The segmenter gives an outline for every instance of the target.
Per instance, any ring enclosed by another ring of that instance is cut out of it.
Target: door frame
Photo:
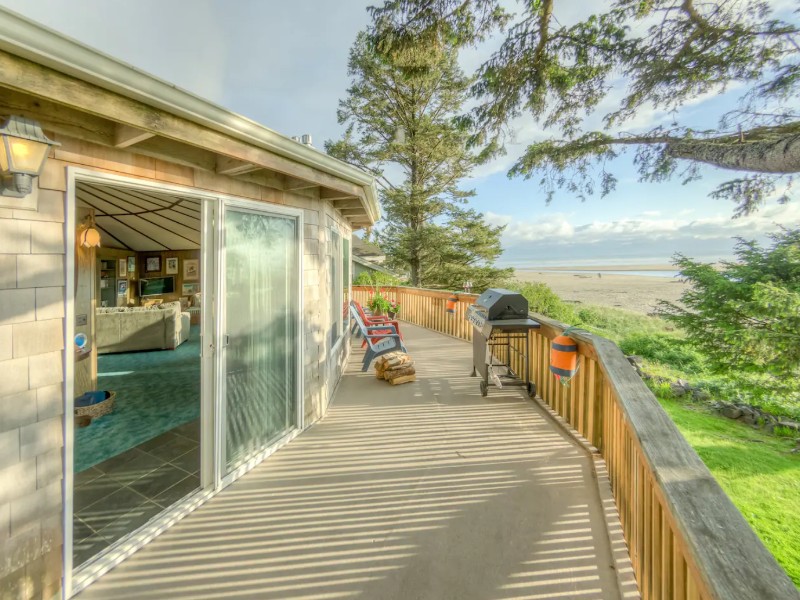
[[[303,288],[304,223],[302,210],[153,180],[141,179],[67,165],[65,201],[65,272],[63,378],[62,391],[64,399],[63,437],[64,445],[62,500],[62,598],[66,600],[78,593],[147,544],[178,521],[198,508],[217,493],[256,466],[267,457],[296,437],[304,428],[304,385],[303,366],[305,347]],[[201,489],[178,502],[138,529],[118,540],[77,573],[73,566],[74,422],[71,416],[74,410],[74,354],[71,350],[75,331],[74,297],[77,232],[76,213],[76,185],[82,182],[148,190],[194,198],[201,202],[201,263],[206,270],[202,276],[201,301],[204,308],[201,324],[202,347],[201,362]],[[220,264],[224,239],[222,232],[225,205],[238,206],[256,211],[294,217],[297,221],[298,317],[299,340],[296,362],[296,421],[294,429],[251,458],[226,477],[221,477],[220,451],[221,403],[220,388],[221,370],[217,340],[221,339],[221,324],[213,316],[221,313],[224,261]]]
[[[218,207],[218,215],[216,226],[219,243],[217,256],[218,266],[217,274],[226,273],[226,263],[225,210],[230,208],[263,215],[295,219],[297,283],[297,322],[298,350],[295,354],[295,418],[294,427],[290,429],[282,436],[253,454],[231,472],[225,475],[225,436],[226,417],[223,413],[226,402],[226,392],[225,369],[226,351],[222,345],[216,355],[216,370],[217,377],[215,410],[217,410],[215,444],[215,477],[220,489],[225,487],[249,471],[280,447],[295,438],[304,427],[304,375],[303,371],[304,349],[304,304],[303,289],[304,213],[302,209],[256,202],[234,197],[222,197]],[[226,299],[224,277],[219,276],[216,283],[219,302],[217,306],[216,340],[225,340],[225,331]]]
[[[348,238],[334,215],[326,213],[325,240],[326,238],[325,250],[326,266],[330,257],[334,258],[334,273],[326,274],[331,283],[330,292],[332,296],[325,310],[329,312],[341,330],[335,343],[331,344],[329,338],[330,328],[335,325],[331,322],[325,336],[325,345],[327,353],[325,370],[327,384],[323,412],[327,412],[334,397],[343,373],[342,361],[346,361],[349,354],[349,325],[345,324],[343,313],[339,307],[344,296],[343,276],[345,259],[344,254],[344,239],[352,239],[352,232]],[[332,246],[332,235],[334,231],[338,236],[338,246],[335,255],[331,254]]]

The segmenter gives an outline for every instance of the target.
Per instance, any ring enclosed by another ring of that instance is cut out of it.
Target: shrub
[[[698,262],[678,254],[673,262],[680,268],[681,276],[691,284],[682,295],[681,304],[661,303],[662,314],[685,331],[689,339],[708,358],[709,364],[718,372],[738,380],[743,388],[755,382],[754,392],[767,391],[774,395],[800,395],[800,229],[783,229],[770,237],[773,243],[770,247],[761,247],[757,242],[739,239],[735,247],[736,260],[715,265]]]
[[[399,285],[400,281],[398,278],[383,272],[375,271],[363,271],[355,277],[352,283],[358,286],[376,286],[387,285],[385,286]]]
[[[662,334],[675,330],[672,326],[662,319],[618,308],[595,306],[585,306],[577,309],[577,325],[590,331],[619,343],[628,336],[635,334],[647,335],[652,334]]]
[[[705,368],[705,362],[701,354],[686,341],[670,335],[654,333],[647,334],[643,333],[634,333],[625,337],[619,344],[624,353],[630,355],[638,355],[648,360],[660,363],[689,374],[695,374],[702,373]]]
[[[383,296],[381,292],[376,292],[368,301],[367,305],[372,312],[378,314],[382,314],[388,312],[392,307],[392,303],[388,299]]]
[[[508,286],[512,290],[520,293],[529,301],[529,311],[541,314],[547,317],[571,324],[575,321],[575,314],[573,309],[556,295],[549,286],[540,282],[530,282],[514,281]]]
[[[775,426],[772,432],[778,437],[792,438],[797,436],[797,431],[788,427],[777,425],[779,426]]]

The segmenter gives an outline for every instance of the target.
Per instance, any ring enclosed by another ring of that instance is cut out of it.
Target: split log
[[[396,378],[415,374],[415,370],[414,367],[406,367],[408,368],[393,370],[389,370],[384,373],[384,378],[388,381],[392,381]]]
[[[396,379],[415,376],[414,361],[408,354],[397,351],[382,356],[377,359],[375,363],[375,373],[376,379],[385,380],[394,384]]]
[[[412,362],[412,358],[406,354],[402,354],[389,359],[386,363],[390,368],[400,366],[407,363]]]
[[[396,378],[389,382],[393,385],[398,385],[410,382],[416,381],[416,375],[414,374]]]
[[[375,363],[376,367],[380,366],[384,366],[388,361],[394,358],[403,353],[398,351],[385,354],[377,358]]]
[[[386,372],[400,370],[408,368],[414,367],[415,364],[413,360],[411,361],[394,366],[389,367],[389,366],[383,368],[382,370]]]

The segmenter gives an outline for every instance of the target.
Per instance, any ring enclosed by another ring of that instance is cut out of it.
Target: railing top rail
[[[693,560],[709,596],[723,600],[760,598],[765,599],[800,598],[798,590],[746,521],[697,454],[680,432],[641,378],[635,372],[618,346],[605,338],[593,336],[599,365],[613,391],[633,438],[657,483],[657,487],[672,516],[673,522],[688,547],[688,554]]]
[[[353,289],[360,290],[370,290],[374,289],[393,290],[399,290],[416,295],[420,295],[434,297],[441,297],[448,298],[455,295],[461,300],[474,300],[478,298],[478,295],[464,292],[436,289],[418,288],[407,286],[385,285],[362,285],[360,286],[353,286]]]
[[[569,335],[578,342],[579,352],[596,360],[612,390],[633,438],[656,481],[661,494],[677,528],[685,541],[708,595],[721,600],[759,598],[763,599],[800,598],[800,593],[721,487],[698,455],[686,440],[645,383],[634,370],[621,350],[614,342],[579,329],[573,329]],[[542,326],[539,332],[551,338],[561,334],[568,325],[538,314],[530,314]]]
[[[609,340],[582,330],[572,330],[569,335],[578,342],[579,353],[597,362],[629,427],[633,441],[638,447],[656,484],[656,493],[660,494],[671,515],[674,524],[688,547],[687,552],[702,580],[704,596],[721,600],[783,599],[800,598],[800,593],[719,485],[711,473],[662,408],[651,391],[635,372],[618,346]],[[562,333],[568,325],[532,312],[531,317],[543,326],[535,333],[551,339]],[[396,286],[379,286],[385,289],[395,288],[433,297],[449,297],[453,292]],[[458,293],[458,297],[474,300],[478,295]]]

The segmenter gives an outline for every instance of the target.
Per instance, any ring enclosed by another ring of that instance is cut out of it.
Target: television
[[[171,276],[162,277],[145,279],[140,279],[139,286],[139,294],[141,297],[171,294],[175,293],[175,277]]]

